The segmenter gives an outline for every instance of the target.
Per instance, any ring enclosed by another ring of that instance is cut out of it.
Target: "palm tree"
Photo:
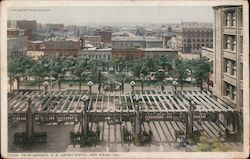
[[[30,76],[30,71],[33,61],[30,57],[25,56],[23,57],[22,57],[14,59],[10,59],[8,62],[8,72],[10,88],[14,87],[13,86],[13,82],[16,81],[17,83],[17,90],[19,91],[21,80],[22,80],[27,77]]]
[[[42,80],[43,82],[44,77],[46,77],[46,72],[47,68],[46,70],[46,65],[44,65],[44,63],[43,58],[41,58],[37,60],[31,68],[31,72],[32,76],[38,80],[38,88],[40,91],[40,87]]]
[[[52,58],[51,69],[51,73],[52,77],[54,77],[58,82],[58,88],[60,92],[61,89],[61,83],[65,75],[65,74],[69,68],[68,67],[68,63],[66,61],[65,57],[63,57],[57,56],[59,57]]]
[[[156,73],[156,78],[161,84],[161,89],[163,92],[163,80],[164,80],[166,76],[164,71],[159,71],[159,69]]]
[[[127,82],[131,81],[131,76],[130,76],[125,73],[119,73],[117,74],[116,74],[115,78],[117,81],[121,83],[121,92],[123,95],[124,91],[124,86],[125,82]]]
[[[174,62],[173,66],[172,75],[173,78],[177,78],[178,80],[178,84],[179,82],[181,86],[181,90],[183,90],[183,84],[187,77],[188,77],[187,68],[188,68],[186,62],[181,59],[175,59]]]
[[[79,84],[79,88],[80,92],[81,90],[82,81],[85,75],[86,75],[85,72],[87,69],[86,64],[87,66],[87,63],[83,61],[82,60],[82,59],[75,58],[73,61],[72,65],[70,69],[73,75],[74,75],[78,78]]]

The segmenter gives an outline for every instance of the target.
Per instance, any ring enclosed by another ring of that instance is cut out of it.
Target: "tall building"
[[[213,7],[214,11],[214,38],[215,36],[214,45],[214,61],[213,65],[214,79],[214,93],[234,105],[238,108],[242,108],[243,104],[243,63],[242,59],[243,51],[243,24],[242,26],[243,21],[242,6],[217,6]]]
[[[238,131],[240,137],[242,135],[243,125],[243,59],[243,21],[242,6],[217,6],[213,7],[214,11],[214,40],[213,73],[213,80],[214,84],[213,93],[214,94],[237,109],[239,111],[238,114],[232,115],[232,114],[221,116],[222,121],[227,127],[231,127],[234,131]],[[236,122],[236,126],[231,125],[232,122]]]

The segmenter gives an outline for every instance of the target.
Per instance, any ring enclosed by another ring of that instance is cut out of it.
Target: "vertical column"
[[[140,117],[139,107],[137,103],[136,107],[136,111],[135,124],[135,134],[137,135],[141,134],[141,130]]]
[[[82,135],[85,139],[87,137],[88,133],[88,122],[87,107],[89,102],[88,102],[89,100],[88,95],[87,97],[86,95],[82,97],[83,103],[84,101],[83,105],[82,120],[82,126],[81,124],[82,128]]]
[[[33,116],[31,107],[31,103],[32,101],[30,96],[28,99],[28,108],[26,112],[26,134],[28,138],[32,137],[33,133]]]

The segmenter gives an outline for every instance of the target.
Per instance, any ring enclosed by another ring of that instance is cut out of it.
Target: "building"
[[[45,48],[44,41],[29,41],[28,44],[28,51],[44,51]]]
[[[234,116],[230,115],[225,115],[221,117],[221,121],[229,128],[238,133],[238,136],[242,136],[243,128],[243,15],[243,11],[242,6],[213,6],[214,12],[214,37],[213,76],[213,80],[214,84],[213,93],[214,94],[232,106],[239,110],[238,114]],[[249,51],[245,53],[249,58]],[[232,123],[235,122],[236,126],[235,127]]]
[[[62,31],[64,28],[64,24],[48,24],[46,25],[50,32],[51,31]]]
[[[53,39],[51,39],[44,41],[44,55],[47,56],[74,56],[74,57],[78,56],[80,48],[80,44],[79,40],[63,39],[51,38]]]
[[[163,46],[163,42],[162,38],[151,37],[147,37],[145,38],[146,44],[146,48],[162,48]]]
[[[85,37],[81,38],[81,47],[84,48],[86,48],[84,47],[88,45],[92,45],[92,46],[97,48],[101,48],[101,36],[83,36]]]
[[[8,37],[7,40],[7,57],[10,58],[15,58],[23,56],[25,56],[27,52],[27,47],[28,41],[27,36],[21,35],[19,35],[17,36]]]
[[[137,37],[112,37],[112,48],[115,50],[122,50],[131,49],[146,48],[146,42],[144,38],[139,36],[135,36]]]
[[[19,20],[17,21],[16,22],[16,27],[20,29],[23,29],[35,31],[37,27],[37,23],[36,20]]]
[[[164,56],[173,57],[173,58],[178,56],[178,50],[171,49],[165,48],[145,48],[144,50],[145,56],[155,57]]]
[[[112,32],[110,31],[96,30],[95,34],[96,36],[100,36],[101,38],[101,42],[106,43],[111,43],[112,36]]]
[[[145,53],[143,49],[136,49],[132,50],[134,49],[128,50],[116,50],[112,49],[112,58],[119,57],[121,56],[126,58],[129,59],[141,58],[145,56]]]
[[[148,48],[162,48],[163,46],[163,42],[162,38],[150,37],[132,36],[128,37],[124,37],[118,36],[120,37],[112,37],[112,48],[115,50],[119,50],[134,49],[143,48],[141,49]]]
[[[211,48],[206,47],[202,47],[201,50],[201,55],[202,57],[206,57],[209,62],[213,62],[213,55],[214,57],[213,53],[213,49]]]
[[[111,61],[112,59],[112,50],[111,48],[105,49],[99,49],[93,48],[95,49],[84,49],[80,50],[79,55],[80,58],[87,59],[96,60]]]
[[[213,48],[213,28],[205,27],[183,27],[181,28],[177,28],[176,31],[176,42],[179,52],[184,53],[196,53],[200,54],[201,52],[201,47],[205,46],[206,47]]]
[[[213,57],[214,61],[213,65],[214,73],[214,93],[219,96],[233,104],[238,108],[242,108],[243,104],[243,63],[242,59],[243,51],[243,24],[242,26],[243,21],[242,6],[217,6],[213,7],[214,11],[214,27],[217,29],[214,29],[214,35],[215,39],[214,44],[214,55]]]

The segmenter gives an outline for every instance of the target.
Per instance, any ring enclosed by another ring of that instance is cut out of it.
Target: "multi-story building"
[[[112,50],[111,48],[103,49],[99,49],[93,48],[95,49],[84,49],[80,50],[79,55],[79,57],[85,59],[98,60],[111,61],[112,59]]]
[[[81,38],[81,45],[84,49],[86,45],[92,45],[93,47],[100,48],[101,46],[101,36],[83,36],[85,37]]]
[[[77,57],[79,53],[80,48],[80,44],[79,40],[61,39],[50,39],[45,41],[44,42],[44,55],[47,56],[72,56]]]
[[[215,17],[214,22],[214,28],[215,26],[214,35],[215,39],[214,44],[214,87],[214,93],[215,93],[239,107],[242,107],[243,103],[243,82],[242,84],[243,76],[243,65],[242,61],[243,49],[243,33],[242,26],[243,28],[242,21],[243,21],[242,16],[242,6],[218,6],[214,8]]]
[[[239,113],[234,115],[224,115],[222,120],[227,127],[231,127],[234,131],[238,132],[240,137],[243,129],[242,123],[243,118],[242,114],[243,110],[243,51],[243,11],[242,6],[217,6],[213,7],[214,11],[214,47],[213,66],[214,84],[213,93],[238,110],[239,110]],[[230,124],[235,123],[237,124]]]
[[[176,31],[176,42],[179,52],[184,53],[201,53],[201,47],[203,47],[203,46],[212,48],[213,46],[213,28],[208,27],[204,27],[195,26],[191,27],[185,27],[177,28]]]
[[[116,50],[112,49],[112,58],[118,57],[123,56],[121,57],[126,57],[128,59],[132,59],[141,58],[145,56],[145,53],[143,49],[135,49],[127,50],[129,49],[125,50],[126,49],[122,50]]]

